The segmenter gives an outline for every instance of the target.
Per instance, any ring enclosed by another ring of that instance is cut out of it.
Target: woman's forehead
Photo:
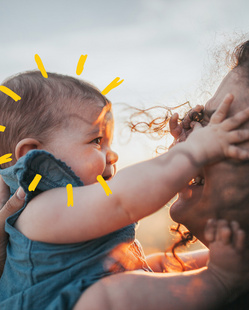
[[[224,99],[225,97],[228,93],[231,93],[235,96],[235,100],[239,94],[244,83],[243,83],[241,74],[239,74],[238,70],[234,69],[227,74],[220,84],[218,88],[212,98],[206,102],[205,107],[205,111],[208,113],[212,114],[218,107]]]

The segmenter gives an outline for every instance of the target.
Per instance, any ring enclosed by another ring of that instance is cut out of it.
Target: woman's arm
[[[195,310],[219,309],[219,306],[223,305],[227,296],[222,289],[222,287],[217,288],[216,293],[214,287],[217,283],[210,281],[208,271],[204,269],[199,269],[198,271],[175,274],[148,274],[137,271],[124,273],[115,275],[102,279],[85,291],[75,306],[74,310],[124,310],[128,309],[141,310]]]
[[[66,188],[57,188],[41,194],[34,198],[25,209],[16,223],[16,228],[29,238],[33,240],[56,243],[68,243],[85,241],[102,236],[135,222],[161,208],[178,192],[187,185],[190,180],[197,176],[202,166],[213,161],[222,160],[225,156],[240,159],[248,159],[248,152],[231,144],[247,140],[249,136],[249,131],[233,130],[238,127],[249,118],[249,109],[243,111],[228,119],[224,120],[229,110],[230,105],[233,100],[233,96],[229,95],[213,115],[208,126],[194,131],[185,142],[178,144],[167,153],[152,159],[121,170],[108,184],[113,193],[108,197],[99,183],[73,189],[74,207],[67,207],[67,195]]]
[[[228,224],[225,220],[219,221],[209,221],[205,230],[205,236],[210,242],[210,262],[206,268],[180,273],[171,273],[155,274],[138,271],[119,274],[102,279],[87,289],[80,298],[75,306],[74,310],[95,310],[99,309],[106,310],[112,310],[116,309],[123,310],[127,309],[146,310],[162,309],[177,310],[199,310],[220,309],[221,306],[226,304],[248,290],[249,286],[249,282],[248,251],[245,246],[245,233],[239,229],[239,225],[235,223]]]
[[[146,260],[151,269],[155,272],[164,272],[170,270],[174,271],[177,267],[177,270],[181,270],[179,263],[174,258],[172,254],[172,253],[155,253],[146,257]],[[200,250],[178,253],[177,254],[179,257],[184,263],[186,270],[187,271],[201,268],[207,266],[207,263],[209,255],[209,250],[207,249],[202,249]]]

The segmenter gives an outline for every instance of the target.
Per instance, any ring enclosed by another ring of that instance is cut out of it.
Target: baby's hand
[[[249,108],[242,111],[227,119],[226,119],[229,109],[234,98],[232,94],[228,94],[212,116],[208,125],[204,129],[200,124],[196,122],[193,131],[185,143],[186,147],[191,151],[196,162],[196,164],[201,165],[209,164],[223,159],[224,158],[230,158],[242,160],[249,160],[249,151],[235,145],[249,140],[249,130],[245,129],[236,129],[249,119]]]
[[[181,142],[186,140],[188,136],[192,131],[193,130],[191,126],[190,125],[193,121],[197,121],[198,122],[202,120],[204,107],[202,105],[198,105],[188,111],[181,123],[178,123],[178,114],[176,113],[171,116],[169,123],[170,131],[171,135],[175,138],[174,144],[178,142]]]

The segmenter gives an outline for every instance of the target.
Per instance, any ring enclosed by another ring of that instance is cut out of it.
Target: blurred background
[[[183,103],[189,100],[192,106],[204,103],[212,94],[227,70],[225,63],[227,48],[232,48],[246,37],[249,27],[249,2],[245,0],[232,1],[228,0],[175,0],[128,0],[124,1],[110,0],[74,0],[68,1],[62,0],[24,1],[14,0],[6,1],[0,0],[0,26],[1,30],[0,53],[0,81],[18,72],[37,68],[34,58],[35,53],[40,56],[47,72],[56,72],[77,77],[76,68],[80,55],[88,55],[83,72],[80,77],[92,83],[102,91],[115,77],[119,77],[125,81],[118,87],[112,90],[107,96],[113,103],[115,126],[114,148],[119,154],[118,170],[136,162],[152,158],[158,146],[167,146],[172,140],[167,134],[160,139],[152,138],[140,133],[132,133],[126,123],[133,112],[127,105],[139,108],[147,108],[160,105],[172,107]],[[141,221],[138,230],[138,238],[142,243],[147,254],[157,251],[163,251],[172,244],[174,237],[170,235],[169,228],[172,224],[168,214],[169,204],[155,214]],[[192,249],[202,245],[196,244]]]

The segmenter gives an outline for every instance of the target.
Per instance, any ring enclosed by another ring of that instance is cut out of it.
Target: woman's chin
[[[202,185],[190,185],[185,188],[180,192],[178,193],[178,197],[176,201],[171,205],[170,210],[170,216],[175,222],[182,223],[184,226],[185,218],[187,219],[190,216],[194,216],[191,213],[192,208],[199,202],[202,196],[203,187],[205,187]]]

